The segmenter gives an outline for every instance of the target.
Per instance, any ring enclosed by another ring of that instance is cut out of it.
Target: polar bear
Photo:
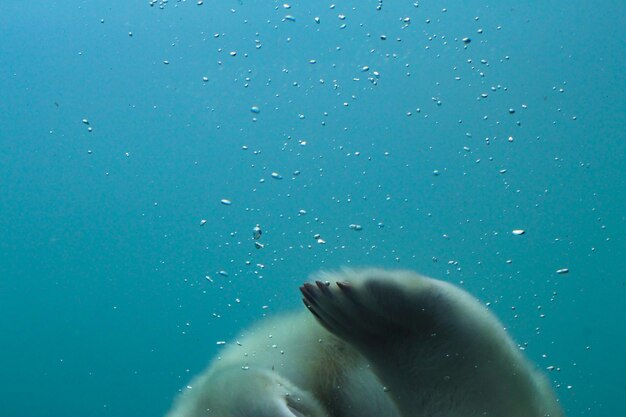
[[[237,343],[228,347],[177,399],[167,417],[564,417],[548,382],[521,353],[495,316],[468,293],[453,285],[407,271],[372,269],[345,269],[338,272],[322,272],[300,288],[305,306],[310,311],[270,319],[254,327]]]

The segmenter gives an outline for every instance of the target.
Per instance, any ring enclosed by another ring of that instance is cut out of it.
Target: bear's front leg
[[[300,288],[304,304],[327,330],[356,347],[361,351],[370,349],[380,353],[388,344],[407,343],[411,339],[422,337],[430,337],[434,332],[439,331],[438,316],[442,314],[446,308],[446,301],[437,296],[436,290],[427,279],[415,274],[404,276],[392,276],[389,272],[380,270],[372,270],[360,272],[349,271],[337,274],[327,274],[320,276],[329,280],[325,282],[318,280],[313,283],[306,283]]]
[[[455,377],[460,369],[475,364],[467,361],[467,344],[459,340],[455,325],[457,321],[456,295],[445,292],[447,287],[430,279],[411,272],[370,269],[358,271],[347,270],[339,273],[322,275],[315,283],[304,284],[301,288],[304,304],[326,329],[351,345],[364,356],[389,393],[403,417],[434,415],[441,417],[458,417],[454,410],[456,402],[463,401],[467,393],[461,392],[464,381]]]

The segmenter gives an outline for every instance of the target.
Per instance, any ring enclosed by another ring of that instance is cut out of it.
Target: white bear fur
[[[236,344],[230,344],[205,372],[196,377],[177,399],[168,417],[564,417],[548,382],[521,353],[492,313],[466,292],[450,284],[406,271],[367,269],[322,273],[314,277],[316,284],[305,284],[301,289],[309,311],[266,320],[253,328]]]

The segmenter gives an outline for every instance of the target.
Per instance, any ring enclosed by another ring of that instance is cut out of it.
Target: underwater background
[[[407,268],[460,285],[490,305],[526,353],[549,376],[568,416],[625,416],[626,328],[626,142],[626,3],[621,0],[591,2],[553,1],[297,1],[286,3],[256,0],[0,1],[0,415],[4,417],[163,416],[178,391],[218,353],[219,342],[236,340],[242,328],[270,314],[301,308],[298,286],[315,270],[352,266]],[[252,238],[256,224],[263,231],[259,239]]]

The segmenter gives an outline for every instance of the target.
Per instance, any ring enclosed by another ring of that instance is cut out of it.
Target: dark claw
[[[342,291],[347,292],[351,292],[353,289],[352,285],[350,283],[346,282],[339,282],[339,280],[336,284]]]
[[[312,304],[316,304],[317,295],[315,294],[316,288],[316,287],[309,283],[305,283],[304,285],[300,287],[300,290],[302,294],[305,298],[308,303]]]
[[[324,322],[322,319],[316,312],[311,305],[308,304],[306,299],[302,299],[303,302],[305,306],[316,318],[318,320],[323,323]]]
[[[300,285],[300,290],[303,295],[308,298],[314,298],[314,294],[313,291],[314,289],[311,284],[306,283],[301,286]]]
[[[315,281],[315,282],[317,286],[324,295],[328,296],[332,296],[332,294],[327,284],[321,281]]]

